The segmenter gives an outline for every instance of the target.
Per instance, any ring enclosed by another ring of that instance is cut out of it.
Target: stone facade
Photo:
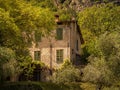
[[[81,48],[80,48],[82,41],[81,43],[82,38],[81,40],[81,34],[79,29],[76,23],[76,21],[72,20],[74,21],[70,21],[60,22],[62,21],[57,22],[57,26],[55,27],[60,28],[64,29],[63,30],[62,35],[63,35],[63,39],[61,40],[57,40],[56,37],[56,30],[54,30],[52,31],[50,36],[46,37],[42,37],[41,42],[39,42],[37,46],[34,43],[33,45],[30,49],[30,53],[34,60],[34,51],[40,51],[40,61],[44,63],[46,63],[44,64],[51,68],[59,68],[62,63],[61,61],[61,63],[57,63],[57,50],[63,50],[63,62],[66,58],[67,59],[71,60],[72,63],[75,63],[77,59],[76,56],[76,55],[80,56]],[[78,60],[80,60],[79,58]]]

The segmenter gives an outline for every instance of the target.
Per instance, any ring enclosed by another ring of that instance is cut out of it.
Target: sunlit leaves
[[[106,5],[97,5],[90,8],[87,8],[83,11],[79,13],[79,21],[78,19],[79,24],[81,27],[81,28],[90,30],[90,31],[96,35],[100,35],[100,34],[105,32],[107,31],[111,32],[115,30],[115,27],[116,29],[119,25],[120,27],[120,21],[119,23],[120,17],[120,7],[118,6],[116,6],[112,4],[108,4]]]
[[[3,40],[1,40],[2,43],[7,39],[9,40],[9,45],[10,43],[12,44],[7,46],[12,46],[13,43],[16,43],[12,41],[14,41],[15,39],[15,41],[20,43],[18,44],[21,45],[20,42],[22,42],[22,44],[29,43],[33,40],[33,33],[34,31],[45,35],[49,34],[52,29],[53,31],[54,24],[55,24],[54,20],[54,16],[52,10],[51,12],[48,8],[44,8],[46,9],[37,6],[33,6],[30,2],[26,2],[23,0],[16,0],[8,1],[10,0],[6,0],[4,1],[0,1],[0,5],[1,9],[2,10],[0,14],[4,14],[5,12],[4,18],[3,16],[3,19],[1,15],[1,20],[0,19],[1,23],[0,22],[1,26],[1,29],[5,31],[5,28],[8,34],[3,33],[5,32],[0,32],[2,36],[1,35],[2,39],[4,37],[6,38],[3,42]],[[8,36],[10,37],[14,36],[15,37],[14,34],[16,35],[16,31],[15,33],[14,31],[18,30],[17,33],[19,34],[18,37],[17,37],[13,39],[14,40],[8,38]],[[18,40],[16,41],[16,38]],[[5,45],[4,43],[3,45]]]
[[[61,68],[59,69],[54,73],[53,74],[51,78],[52,82],[59,84],[67,83],[74,82],[77,80],[80,80],[80,70],[74,67],[70,61],[66,60],[63,64]]]
[[[16,69],[15,71],[16,66],[15,55],[15,54],[11,49],[3,47],[0,47],[0,83],[7,77],[12,75],[15,74]]]
[[[94,48],[94,54],[93,52],[89,58],[88,57],[89,63],[85,68],[84,71],[84,80],[85,80],[96,83],[103,85],[107,85],[115,83],[117,81],[119,81],[120,77],[119,79],[120,73],[120,64],[119,66],[120,62],[120,37],[118,32],[115,32],[110,34],[106,33],[100,36],[100,38],[98,38],[97,42],[94,46],[98,48]],[[100,51],[98,52],[96,54],[96,51]]]
[[[11,44],[9,43],[14,42],[14,38],[18,35],[19,31],[19,30],[15,23],[13,18],[11,16],[10,18],[10,13],[5,11],[4,9],[0,8],[0,45],[8,45],[6,44],[11,45]]]

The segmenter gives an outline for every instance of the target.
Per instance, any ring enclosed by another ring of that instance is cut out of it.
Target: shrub
[[[28,58],[26,58],[26,61],[30,60],[28,61],[30,62],[25,62],[21,63],[24,65],[21,66],[23,70],[22,71],[19,78],[21,81],[26,80],[31,80],[29,81],[34,80],[34,74],[35,70],[39,69],[43,70],[41,69],[45,67],[44,63],[40,62],[32,62],[32,60]]]
[[[17,64],[15,59],[15,55],[14,51],[8,48],[4,47],[0,47],[0,83],[4,81],[5,81],[6,78],[15,74],[16,68],[16,64]]]
[[[61,68],[55,71],[57,72],[53,73],[52,77],[51,78],[51,79],[53,83],[62,84],[66,83],[75,82],[75,81],[80,79],[80,70],[74,67],[71,63],[71,61],[70,63],[67,59],[67,61],[65,61]]]
[[[27,82],[22,83],[24,82],[20,83],[10,83],[12,84],[8,83],[10,84],[5,84],[1,86],[0,87],[1,90],[42,90],[41,86],[39,84],[35,83]]]

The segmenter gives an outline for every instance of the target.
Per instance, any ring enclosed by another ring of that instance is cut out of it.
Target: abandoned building
[[[62,64],[64,60],[68,59],[69,60],[74,64],[76,64],[79,60],[80,62],[80,59],[81,47],[80,47],[83,42],[83,40],[79,26],[78,27],[77,23],[74,18],[69,21],[61,21],[59,20],[59,16],[57,15],[55,15],[56,19],[56,23],[57,23],[56,29],[52,31],[50,36],[46,37],[41,37],[39,42],[37,46],[34,43],[33,45],[30,49],[30,53],[34,61],[40,61],[44,63],[46,65],[51,68],[59,68],[61,64]]]

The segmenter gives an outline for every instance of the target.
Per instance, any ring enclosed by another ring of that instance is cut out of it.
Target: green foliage
[[[96,87],[102,89],[102,86],[107,86],[112,85],[112,84],[117,82],[120,78],[119,79],[120,74],[119,69],[120,57],[119,52],[120,54],[120,39],[119,34],[120,34],[119,30],[120,22],[120,16],[119,9],[120,11],[120,6],[117,6],[111,3],[107,4],[105,4],[95,5],[89,8],[87,8],[78,14],[78,22],[81,28],[85,42],[85,43],[83,46],[83,48],[89,53],[88,57],[86,54],[86,58],[87,58],[89,63],[87,65],[84,69],[83,71],[84,75],[83,76],[83,80],[88,82],[88,81],[96,84],[98,86]]]
[[[90,0],[93,2],[108,2],[113,1],[115,0]]]
[[[95,87],[97,85],[90,83],[81,83],[81,85],[80,85],[82,89],[83,90],[96,90]]]
[[[0,0],[0,27],[1,25],[0,32],[0,46],[6,47],[11,49],[14,51],[15,55],[15,57],[14,57],[18,64],[17,73],[21,73],[28,65],[29,69],[26,73],[28,75],[32,73],[33,69],[34,68],[30,66],[32,60],[29,55],[28,47],[31,45],[32,41],[34,41],[34,32],[36,32],[45,36],[45,35],[47,36],[53,29],[55,24],[54,20],[54,16],[52,11],[46,7],[47,8],[42,8],[35,5],[31,4],[31,2],[27,2],[24,0]],[[3,55],[7,55],[0,58],[4,59],[2,60],[5,61],[11,57],[12,53],[6,53],[7,50],[5,48],[5,54],[2,50]],[[8,66],[12,64],[10,63],[6,65],[3,64],[4,66]],[[2,63],[0,64],[2,65]]]
[[[4,81],[7,77],[14,75],[16,73],[17,65],[15,58],[15,54],[11,49],[3,47],[0,47],[0,83]]]
[[[72,63],[68,60],[70,59],[66,59],[63,63],[61,67],[61,69],[64,69],[68,67],[68,66],[72,66]]]
[[[5,46],[9,45],[7,46],[12,45],[10,44],[14,42],[14,38],[16,37],[18,33],[18,29],[14,22],[13,18],[11,17],[10,16],[9,12],[6,12],[4,9],[0,8],[0,27],[1,25],[0,32],[0,45],[3,46],[4,45]]]
[[[103,59],[92,57],[94,58],[89,59],[91,60],[90,64],[87,65],[84,70],[84,78],[82,78],[86,81],[92,82],[96,84],[108,85],[112,83],[113,83],[114,78],[113,73],[108,66],[105,60]]]
[[[59,84],[70,83],[71,82],[75,82],[75,81],[80,79],[80,70],[74,67],[70,62],[71,61],[65,61],[65,62],[62,67],[55,72],[51,78],[52,82]]]
[[[83,90],[79,87],[80,86],[76,84],[75,86],[75,84],[61,85],[55,84],[50,82],[46,83],[47,82],[43,83],[45,82],[32,82],[28,81],[30,82],[12,82],[6,83],[2,85],[0,85],[0,89],[3,90],[27,90],[25,89],[30,90]]]
[[[19,76],[22,72],[23,73],[25,77],[23,77],[27,80],[32,80],[34,71],[36,69],[41,69],[45,67],[45,64],[41,62],[33,62],[31,57],[30,56],[26,56],[25,58],[25,56],[21,56],[21,58],[20,56],[18,60],[19,64],[18,62],[19,66],[19,67],[18,71],[19,69],[18,74]]]
[[[102,35],[101,36],[97,41],[97,43],[95,45],[96,48],[94,48],[95,51],[99,51],[97,53],[93,53],[88,59],[89,60],[89,64],[84,68],[84,78],[82,78],[86,81],[89,81],[97,84],[105,86],[106,85],[108,86],[119,81],[120,77],[119,79],[120,74],[119,70],[120,66],[119,67],[120,59],[120,37],[118,32],[115,32],[110,34],[106,33]]]
[[[73,9],[73,8],[68,7],[70,3],[69,2],[71,1],[67,0],[63,3],[65,4],[60,4],[61,8],[62,9],[58,9],[56,13],[61,17],[58,18],[62,21],[68,21],[72,19],[72,17],[76,17],[76,13]]]
[[[82,29],[86,29],[93,33],[93,35],[97,36],[104,33],[104,32],[109,31],[107,32],[112,32],[117,28],[120,26],[120,21],[119,23],[120,17],[120,6],[117,6],[113,4],[109,3],[110,4],[104,4],[106,5],[101,4],[99,5],[95,5],[89,8],[87,8],[83,11],[79,13],[78,18],[79,18],[78,21],[79,24]]]
[[[57,11],[57,12],[60,17],[58,18],[62,21],[67,21],[71,20],[71,19],[73,15],[72,10],[68,9],[70,10],[66,9],[68,10],[63,10],[61,9]]]
[[[31,3],[26,3],[25,1],[21,0],[16,0],[8,1],[10,0],[6,0],[4,1],[0,1],[0,8],[2,8],[1,10],[1,14],[6,14],[4,15],[5,16],[1,15],[1,23],[0,23],[2,27],[1,29],[4,30],[9,34],[5,35],[4,36],[5,32],[0,32],[2,38],[5,37],[9,40],[9,37],[6,36],[9,36],[16,35],[16,32],[14,31],[19,30],[17,31],[19,35],[14,39],[12,40],[11,39],[10,37],[11,44],[11,42],[16,43],[12,41],[14,41],[20,42],[19,43],[20,46],[23,42],[25,46],[27,42],[28,43],[32,41],[33,39],[32,35],[33,31],[35,31],[39,32],[43,34],[48,34],[52,29],[53,31],[54,23],[55,25],[54,20],[54,16],[52,11],[51,11],[47,8],[44,9],[36,6],[31,5]],[[3,42],[1,39],[1,43]],[[7,23],[7,24],[4,23],[8,22]],[[5,26],[6,24],[7,26],[7,27]],[[12,43],[11,47],[13,45]],[[16,45],[18,46],[18,44]]]
[[[32,63],[27,63],[29,64],[22,66],[25,68],[23,69],[24,75],[25,75],[27,80],[32,80],[34,71],[36,70],[34,69],[41,69],[45,67],[45,64],[41,62],[30,62]]]
[[[120,6],[117,6],[111,3],[107,3],[109,4],[102,4],[91,6],[93,7],[86,8],[78,14],[78,23],[81,28],[81,31],[85,42],[83,46],[82,44],[82,48],[86,51],[82,53],[84,53],[84,57],[88,58],[87,57],[91,54],[95,54],[93,55],[100,54],[101,56],[101,52],[98,47],[98,45],[97,47],[99,37],[103,34],[107,33],[110,34],[108,33],[113,33],[114,31],[119,32],[120,20],[120,16],[119,9],[120,11]],[[111,51],[109,50],[110,51],[104,51],[109,53]],[[105,43],[102,45],[104,48]],[[108,43],[112,43],[114,42],[110,42]],[[87,54],[86,56],[86,52],[87,50]],[[101,41],[104,41],[104,37],[103,40]],[[107,44],[108,46],[109,46],[109,44]],[[110,48],[112,46],[109,47]],[[107,48],[105,49],[107,50]]]
[[[43,8],[48,8],[53,11],[56,11],[57,9],[55,5],[54,4],[53,0],[27,0],[25,1],[29,2],[34,6],[40,7]]]
[[[20,90],[43,90],[41,86],[42,85],[36,84],[38,83],[26,82],[27,83],[23,82],[21,83],[8,83],[5,85],[0,86],[1,89],[4,90],[17,90],[15,89]]]

